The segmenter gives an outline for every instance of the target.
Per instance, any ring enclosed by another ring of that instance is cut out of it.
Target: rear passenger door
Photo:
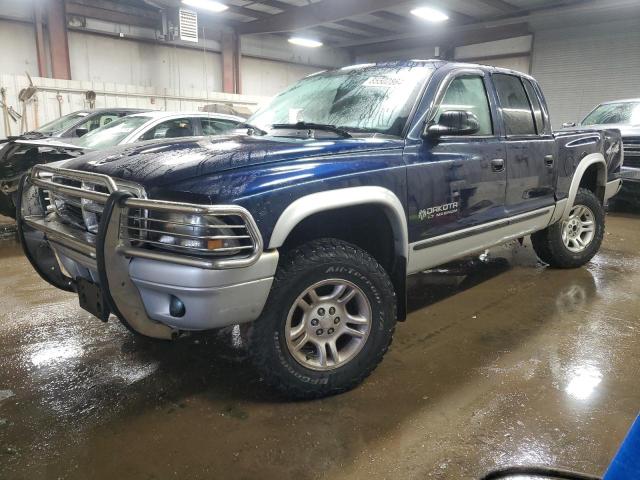
[[[499,103],[505,133],[507,185],[505,208],[510,216],[545,207],[554,204],[554,156],[555,144],[548,121],[548,117],[544,111],[539,92],[530,80],[516,75],[500,73],[493,73],[492,77]]]

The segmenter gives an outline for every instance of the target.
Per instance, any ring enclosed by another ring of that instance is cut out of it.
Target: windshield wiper
[[[255,133],[257,133],[262,136],[267,135],[266,131],[254,125],[244,122],[246,123],[240,123],[235,126],[239,129],[247,129],[248,131],[248,135],[252,135]]]
[[[347,138],[351,138],[352,136],[350,133],[343,129],[334,125],[313,123],[305,122],[296,122],[298,123],[285,124],[287,123],[279,124],[273,124],[271,127],[274,129],[285,129],[308,130],[316,130],[327,131],[335,133],[343,137]]]

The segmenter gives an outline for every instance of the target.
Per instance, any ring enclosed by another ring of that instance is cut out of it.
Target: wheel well
[[[366,204],[325,211],[314,214],[306,218],[296,225],[287,237],[282,248],[287,251],[308,241],[320,238],[336,238],[354,244],[369,253],[388,273],[394,285],[398,301],[398,320],[404,320],[406,316],[406,259],[395,250],[395,237],[392,225],[383,206],[372,204]]]
[[[604,202],[605,187],[604,182],[604,174],[605,170],[602,164],[595,163],[595,164],[590,165],[584,173],[580,181],[579,188],[585,188],[593,192],[600,201]]]

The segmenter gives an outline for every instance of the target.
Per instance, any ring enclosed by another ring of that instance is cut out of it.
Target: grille
[[[640,168],[640,138],[625,138],[623,143],[624,153],[624,166],[636,168]]]

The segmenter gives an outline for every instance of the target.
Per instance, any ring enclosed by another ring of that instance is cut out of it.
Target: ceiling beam
[[[350,20],[339,20],[333,23],[352,29],[374,35],[387,35],[393,33],[393,31],[375,26],[362,23]]]
[[[351,17],[370,13],[404,4],[409,2],[394,0],[323,0],[322,2],[310,4],[306,6],[298,7],[292,9],[259,21],[249,22],[238,29],[239,34],[252,34],[273,33],[290,31],[313,27],[327,23],[331,23]]]
[[[519,7],[509,3],[503,0],[475,0],[476,3],[480,3],[482,4],[501,11],[501,12],[509,14],[519,12],[523,10]]]
[[[327,26],[316,26],[309,30],[311,31],[320,33],[323,40],[334,43],[340,43],[335,41],[337,39],[334,37],[339,37],[350,40],[357,41],[367,38],[366,35],[360,35]]]
[[[284,2],[277,0],[261,0],[258,2],[252,2],[253,4],[258,3],[262,4],[284,11],[286,11],[293,8],[297,8],[297,6],[295,5]],[[245,7],[247,6],[246,4]]]
[[[470,26],[463,26],[447,29],[443,29],[439,31],[424,35],[418,38],[408,38],[386,41],[382,43],[364,45],[351,49],[355,55],[363,55],[375,53],[379,53],[382,51],[392,51],[432,46],[451,47],[480,43],[530,34],[531,32],[527,23],[520,23],[488,28],[483,26],[475,25],[471,28]]]
[[[638,9],[639,5],[637,0],[584,0],[578,3],[542,8],[529,12],[522,12],[518,15],[503,17],[498,19],[478,22],[457,26],[435,25],[417,30],[409,30],[399,34],[350,42],[339,45],[340,47],[349,48],[373,44],[378,44],[378,50],[387,48],[382,45],[396,40],[411,39],[419,39],[435,35],[440,36],[448,32],[463,32],[480,28],[492,28],[525,23],[537,20],[543,20],[547,18],[553,18],[564,15],[590,13],[594,14],[610,12],[614,9],[625,9],[629,8]]]

